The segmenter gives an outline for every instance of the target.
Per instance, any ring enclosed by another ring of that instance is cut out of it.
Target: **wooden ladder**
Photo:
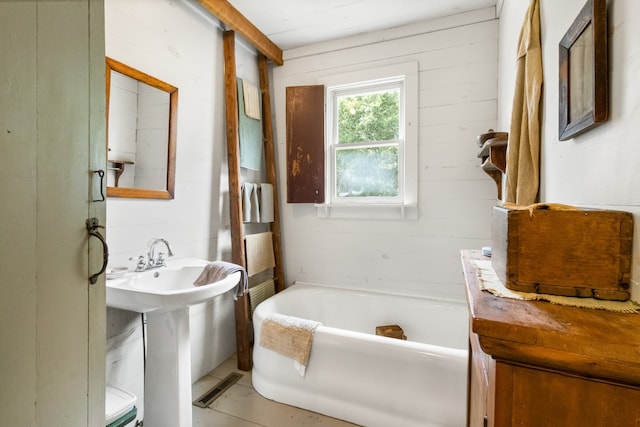
[[[223,35],[225,67],[226,127],[229,185],[230,214],[232,249],[232,262],[246,268],[244,240],[244,231],[242,211],[241,176],[239,138],[238,99],[236,82],[235,31],[225,31]],[[281,239],[275,156],[267,59],[262,53],[258,53],[258,62],[261,96],[262,94],[262,116],[266,173],[266,180],[274,188],[274,220],[269,227],[272,233],[275,264],[274,273],[275,290],[278,292],[284,289],[284,275],[282,265]],[[252,340],[249,326],[251,322],[248,295],[247,292],[235,302],[235,310],[238,369],[249,371],[252,366],[251,348]]]

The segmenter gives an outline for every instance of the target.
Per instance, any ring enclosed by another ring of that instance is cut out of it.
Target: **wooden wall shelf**
[[[118,187],[119,185],[119,179],[120,177],[123,173],[126,165],[131,165],[135,163],[133,161],[121,160],[108,160],[108,162],[113,164],[115,166],[107,168],[110,170],[114,170],[115,172],[115,180],[114,187]]]
[[[506,171],[506,153],[508,141],[508,132],[495,132],[491,131],[478,137],[478,142],[482,145],[477,157],[482,158],[482,170],[486,173],[493,179],[496,184],[498,193],[498,199],[502,199],[502,176]]]

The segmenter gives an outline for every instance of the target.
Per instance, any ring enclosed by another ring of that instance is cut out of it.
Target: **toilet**
[[[107,385],[105,392],[105,427],[134,427],[136,419],[137,411],[135,405],[137,398],[131,393],[115,386]]]

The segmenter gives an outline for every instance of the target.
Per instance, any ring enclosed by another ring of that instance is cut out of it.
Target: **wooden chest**
[[[541,205],[531,210],[509,209],[495,205],[492,215],[492,265],[498,276],[507,288],[519,291],[581,297],[591,297],[608,300],[629,300],[629,290],[633,228],[633,216],[627,212],[603,210],[558,210]]]

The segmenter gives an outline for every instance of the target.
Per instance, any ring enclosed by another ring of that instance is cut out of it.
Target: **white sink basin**
[[[126,274],[121,278],[106,281],[106,301],[108,306],[142,313],[155,312],[165,312],[203,302],[233,289],[238,283],[240,279],[240,273],[236,272],[217,282],[200,286],[194,286],[193,282],[197,279],[208,261],[195,258],[182,258],[167,260],[167,266],[143,272],[131,272]]]

